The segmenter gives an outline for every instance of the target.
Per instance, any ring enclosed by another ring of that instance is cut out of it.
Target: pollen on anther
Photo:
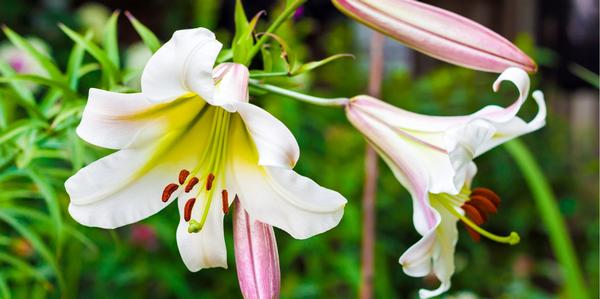
[[[207,178],[206,185],[206,190],[209,191],[213,188],[212,187],[213,181],[215,177],[212,173],[210,173]]]
[[[222,190],[222,209],[224,214],[228,214],[229,210],[228,193],[228,191],[226,190]]]
[[[196,200],[196,198],[190,198],[186,203],[184,207],[184,220],[187,222],[189,222],[191,218],[192,210]]]
[[[190,173],[188,170],[184,169],[182,169],[179,174],[178,180],[180,185],[183,185],[185,182],[187,178]]]
[[[173,193],[177,190],[179,186],[177,184],[171,183],[166,186],[163,191],[162,196],[161,198],[162,202],[167,202]]]
[[[473,190],[472,191],[470,195],[471,197],[476,196],[482,196],[488,199],[497,207],[500,205],[501,201],[500,197],[494,192],[491,190],[487,188],[477,188]]]
[[[196,177],[193,177],[188,183],[185,188],[185,193],[190,192],[199,181],[200,180]]]
[[[470,199],[468,203],[475,207],[480,213],[485,214],[493,214],[497,212],[497,208],[493,202],[489,199],[486,197],[479,195],[475,195],[470,197]]]

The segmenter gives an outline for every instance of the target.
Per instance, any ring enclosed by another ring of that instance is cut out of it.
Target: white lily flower
[[[442,284],[435,290],[420,290],[419,294],[423,299],[436,296],[449,289],[451,277],[454,271],[454,250],[458,237],[456,223],[459,219],[467,225],[471,235],[476,239],[483,235],[495,241],[514,244],[520,239],[516,233],[503,237],[496,236],[479,227],[488,215],[495,212],[500,198],[490,190],[481,188],[471,190],[470,182],[477,171],[473,159],[501,143],[543,127],[545,123],[546,109],[542,91],[535,91],[533,95],[539,110],[534,119],[527,123],[516,115],[529,94],[530,83],[526,72],[517,68],[509,68],[502,73],[492,87],[497,92],[502,81],[511,81],[518,89],[519,95],[516,101],[508,107],[488,106],[471,115],[445,117],[421,115],[400,109],[372,97],[360,96],[353,98],[346,107],[348,117],[352,124],[364,134],[392,170],[397,178],[409,191],[413,199],[413,219],[416,230],[424,237],[401,256],[400,261],[406,274],[417,277],[425,276],[433,272]]]
[[[299,148],[291,132],[278,120],[262,109],[248,102],[248,70],[244,65],[228,63],[212,67],[222,46],[208,29],[200,28],[176,31],[172,38],[151,57],[142,74],[142,93],[124,94],[92,89],[77,132],[80,137],[93,145],[120,150],[83,168],[64,184],[71,199],[69,211],[73,218],[84,225],[111,229],[139,221],[156,213],[177,199],[181,217],[177,231],[177,242],[183,261],[190,271],[213,267],[227,267],[223,223],[223,217],[236,196],[252,218],[284,230],[295,238],[303,239],[328,230],[337,225],[341,218],[346,200],[338,193],[325,188],[291,170],[299,156]]]

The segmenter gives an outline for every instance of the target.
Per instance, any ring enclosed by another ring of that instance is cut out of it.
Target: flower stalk
[[[379,172],[377,152],[367,143],[365,155],[365,179],[362,202],[363,212],[362,234],[361,265],[360,299],[367,299],[373,298],[374,264],[375,241],[376,229],[376,205],[377,181]],[[384,70],[383,64],[384,44],[385,41],[384,36],[377,32],[373,31],[370,48],[370,73],[368,91],[371,96],[380,97]]]
[[[255,79],[249,79],[249,85],[258,89],[287,97],[293,99],[316,105],[321,106],[337,106],[342,107],[347,105],[350,100],[347,98],[325,98],[317,97],[293,91],[287,89],[272,85],[268,84],[260,83],[260,81]]]

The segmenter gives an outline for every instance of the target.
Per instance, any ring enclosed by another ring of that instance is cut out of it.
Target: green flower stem
[[[335,106],[342,107],[347,105],[350,100],[347,98],[322,98],[308,95],[300,93],[272,85],[259,83],[261,82],[250,78],[249,85],[258,89],[266,91],[291,98],[297,100],[320,106]]]
[[[260,73],[250,73],[250,78],[258,78],[277,77],[284,77],[292,75],[288,72],[280,72],[266,73],[262,72]]]
[[[589,298],[571,239],[568,233],[565,223],[558,208],[556,199],[549,184],[530,151],[520,140],[514,140],[504,145],[508,152],[516,162],[522,173],[532,193],[539,212],[548,234],[555,255],[562,268],[562,274],[566,284],[567,297],[584,299]]]
[[[270,38],[269,34],[273,33],[287,20],[293,15],[297,8],[303,4],[308,0],[296,0],[291,3],[287,5],[283,12],[279,15],[267,29],[258,40],[255,45],[251,49],[247,61],[244,65],[249,65],[254,57],[260,50],[263,44]]]

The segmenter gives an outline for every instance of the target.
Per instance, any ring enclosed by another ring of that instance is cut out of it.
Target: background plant
[[[0,281],[0,297],[25,298],[105,298],[111,296],[122,298],[188,298],[239,297],[235,272],[218,269],[189,274],[180,261],[172,232],[178,216],[174,207],[137,225],[110,232],[82,227],[73,222],[65,211],[68,201],[62,184],[73,172],[108,152],[83,143],[74,133],[90,87],[133,92],[137,87],[125,85],[142,70],[126,69],[125,49],[130,43],[141,41],[154,51],[160,42],[149,30],[132,20],[134,27],[119,13],[110,14],[103,29],[97,32],[68,17],[70,10],[64,10],[61,20],[70,25],[34,30],[53,45],[50,56],[35,49],[25,38],[9,28],[4,26],[5,37],[37,60],[45,71],[43,75],[16,74],[5,61],[0,60],[1,83],[0,88]],[[328,233],[305,241],[296,241],[284,234],[278,234],[282,272],[282,296],[286,298],[356,297],[359,278],[360,200],[362,189],[364,140],[347,124],[342,110],[311,106],[277,96],[258,96],[258,103],[284,121],[298,139],[303,154],[297,170],[326,186],[338,190],[350,200],[340,226]],[[563,283],[529,191],[517,167],[505,151],[495,150],[481,159],[477,185],[495,186],[504,199],[501,213],[488,223],[490,230],[502,230],[507,219],[523,239],[520,245],[509,250],[491,242],[474,243],[469,240],[459,243],[453,294],[468,291],[485,296],[513,298],[543,298],[559,296]],[[257,60],[271,72],[289,72],[290,56],[297,62],[315,61],[340,53],[356,53],[358,60],[342,59],[326,65],[315,71],[290,78],[283,76],[266,79],[269,83],[291,87],[324,96],[346,96],[363,93],[366,88],[367,70],[353,26],[349,20],[325,25],[320,19],[305,17],[284,23],[275,33],[286,45],[272,39]],[[534,152],[558,197],[562,214],[566,216],[593,296],[598,297],[597,202],[588,199],[597,197],[597,160],[582,160],[573,165],[568,122],[551,112],[547,128],[523,139]],[[444,115],[462,114],[512,96],[508,94],[495,95],[488,89],[495,76],[443,65],[418,77],[405,67],[388,68],[383,87],[383,97],[395,105],[421,113]],[[398,255],[419,237],[411,229],[411,206],[409,197],[386,167],[382,167],[379,182],[375,290],[377,299],[413,296],[419,287],[436,283],[428,280],[419,281],[405,276],[397,263]],[[198,1],[197,20],[186,23],[175,17],[186,14],[185,6],[176,2],[170,9],[171,17],[159,36],[166,39],[172,29],[197,25],[216,26],[215,16],[233,4],[217,1]],[[556,61],[546,50],[533,47],[530,37],[523,36],[518,45],[546,66]],[[234,38],[233,31],[213,27],[225,45]],[[553,91],[543,73],[533,78],[547,83],[536,86]],[[284,6],[279,3],[265,19],[277,16]],[[268,24],[263,16],[256,31],[265,31]],[[140,36],[128,34],[124,40],[118,35],[138,31]],[[231,244],[231,231],[227,231],[227,243]],[[321,31],[317,38],[310,34],[316,30]],[[9,25],[21,23],[6,19]],[[247,10],[250,19],[255,11]]]

